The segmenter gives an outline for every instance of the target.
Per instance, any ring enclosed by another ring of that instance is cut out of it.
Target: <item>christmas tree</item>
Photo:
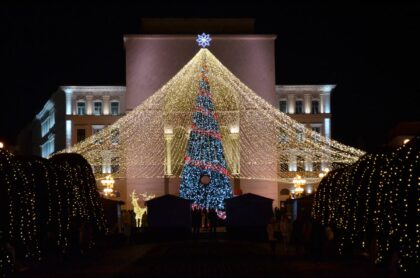
[[[224,200],[233,196],[231,186],[229,180],[229,174],[225,160],[223,147],[219,130],[218,118],[214,106],[207,74],[208,72],[205,61],[201,65],[198,93],[196,97],[195,111],[193,112],[192,125],[182,175],[182,179],[180,189],[180,196],[184,198],[192,200],[201,207],[220,210],[224,210]]]

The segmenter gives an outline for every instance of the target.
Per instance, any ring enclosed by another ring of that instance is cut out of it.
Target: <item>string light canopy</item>
[[[325,137],[305,127],[265,101],[237,78],[206,48],[202,48],[179,72],[156,92],[128,114],[99,132],[63,152],[74,152],[83,155],[95,169],[101,169],[106,164],[113,168],[113,177],[126,179],[176,177],[181,175],[190,132],[193,126],[193,114],[196,110],[195,103],[200,67],[206,60],[214,110],[210,113],[218,120],[220,127],[219,133],[224,147],[228,171],[232,178],[280,181],[292,183],[293,177],[299,173],[309,182],[319,181],[320,165],[327,165],[332,169],[355,162],[364,152]],[[290,163],[300,166],[307,162],[314,166],[312,171],[299,171],[289,172]],[[99,180],[107,174],[95,173]]]

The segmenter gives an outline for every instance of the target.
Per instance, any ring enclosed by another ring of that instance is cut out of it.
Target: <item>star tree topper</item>
[[[198,35],[196,40],[199,46],[202,46],[200,47],[205,48],[206,46],[210,46],[210,41],[213,39],[211,39],[209,34],[202,33],[201,35]]]

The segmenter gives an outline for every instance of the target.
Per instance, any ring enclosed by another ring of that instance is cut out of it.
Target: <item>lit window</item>
[[[78,101],[77,104],[77,115],[84,115],[86,114],[85,110],[86,106],[84,101]]]
[[[96,115],[102,115],[102,102],[100,101],[95,101],[94,103],[94,107],[93,114]]]
[[[313,100],[312,103],[312,114],[319,114],[319,101],[317,100]]]
[[[287,113],[287,101],[285,100],[281,100],[279,103],[279,108],[281,112],[286,113]]]
[[[301,100],[297,100],[295,104],[296,104],[295,109],[295,113],[298,114],[302,114],[303,112],[303,101]]]
[[[119,103],[118,101],[115,101],[111,102],[111,115],[119,115]]]
[[[41,146],[41,154],[43,158],[47,158],[50,155],[55,151],[55,145],[54,147],[55,141],[54,137],[53,135],[49,135],[48,139],[49,140],[42,145]]]
[[[48,117],[42,122],[41,127],[41,135],[42,137],[46,135],[54,125],[55,123],[55,114],[53,109],[51,112],[50,110]]]

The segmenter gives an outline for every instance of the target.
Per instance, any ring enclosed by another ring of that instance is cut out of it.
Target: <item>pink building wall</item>
[[[124,37],[126,53],[126,110],[130,111],[150,96],[174,76],[197,52],[200,48],[195,41],[196,36],[188,35],[130,35]],[[270,103],[277,107],[277,99],[275,91],[275,62],[274,35],[214,35],[209,50],[234,74],[245,84]],[[128,180],[127,185],[127,191],[131,193],[134,188],[138,192],[148,192],[160,195],[166,192],[177,195],[179,190],[179,178],[168,180],[166,187],[164,179],[156,179]],[[278,205],[278,186],[276,181],[241,180],[240,185],[244,194],[250,192],[274,199],[274,205]],[[266,164],[267,171],[272,172],[276,164]],[[247,162],[241,159],[241,164]]]
[[[171,78],[197,53],[200,48],[195,41],[196,36],[190,35],[128,35],[124,37],[126,53],[126,109],[130,111],[160,88]],[[275,81],[275,62],[274,35],[214,35],[209,50],[231,71],[244,83],[270,103],[276,106]]]

